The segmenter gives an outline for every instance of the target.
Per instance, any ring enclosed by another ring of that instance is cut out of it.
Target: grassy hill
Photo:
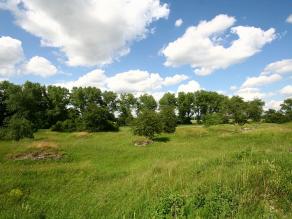
[[[208,128],[197,126],[179,126],[175,134],[165,134],[156,139],[153,144],[143,147],[134,146],[133,141],[140,137],[133,136],[129,128],[123,128],[118,133],[59,133],[43,130],[36,133],[34,140],[23,140],[19,142],[0,142],[0,218],[164,218],[185,218],[212,218],[225,217],[236,218],[292,218],[292,123],[281,125],[273,124],[247,125],[243,128],[230,125],[221,125]]]

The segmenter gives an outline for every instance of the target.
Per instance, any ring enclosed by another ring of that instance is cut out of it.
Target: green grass
[[[248,125],[246,130],[230,125],[223,125],[206,128],[198,126],[178,126],[176,133],[162,135],[152,144],[145,147],[133,147],[133,141],[139,137],[133,136],[129,128],[121,128],[121,132],[113,133],[96,133],[86,136],[79,136],[74,133],[57,133],[45,130],[37,132],[34,140],[23,140],[19,142],[0,142],[0,218],[161,218],[173,218],[183,214],[190,218],[292,218],[292,123],[282,125],[268,124],[254,124]],[[10,155],[37,149],[31,149],[32,145],[40,141],[57,143],[59,150],[66,155],[60,160],[34,161],[30,160],[18,161],[8,159]]]

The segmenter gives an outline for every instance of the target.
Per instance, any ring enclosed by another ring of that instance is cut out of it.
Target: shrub
[[[159,114],[160,116],[163,128],[163,131],[167,133],[174,133],[176,129],[177,123],[177,118],[175,114],[174,109],[173,107],[163,107],[160,112]]]
[[[53,125],[51,129],[52,131],[67,132],[72,132],[77,130],[75,121],[70,119],[68,119],[64,121],[59,121],[54,125]]]
[[[158,114],[154,111],[150,110],[143,110],[135,120],[133,123],[133,130],[135,135],[144,136],[148,138],[153,139],[156,134],[160,134],[161,133],[163,128],[162,125],[161,119],[160,119]]]
[[[208,115],[204,116],[203,121],[204,125],[207,126],[222,124],[223,122],[223,116],[217,113],[212,113],[214,114],[206,114]]]
[[[27,137],[28,138],[33,138],[33,128],[31,122],[24,118],[13,116],[6,122],[5,127],[1,129],[1,131],[0,138],[10,140],[14,140],[18,141],[23,138]]]
[[[168,216],[175,218],[178,218],[186,215],[186,202],[183,196],[182,196],[175,194],[169,194],[171,195],[167,195],[161,199],[157,207],[156,208],[156,214],[161,217],[165,218]]]

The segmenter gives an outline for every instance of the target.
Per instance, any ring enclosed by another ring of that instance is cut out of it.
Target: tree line
[[[111,91],[103,91],[94,87],[75,87],[70,91],[64,87],[54,86],[44,86],[38,83],[26,82],[22,85],[17,85],[3,80],[0,84],[0,139],[13,139],[18,140],[23,137],[33,137],[33,133],[39,129],[50,129],[63,132],[84,131],[96,132],[101,131],[118,131],[120,126],[133,125],[135,134],[142,135],[153,138],[156,133],[165,132],[174,132],[177,124],[190,124],[194,122],[200,124],[211,125],[229,123],[244,124],[249,121],[256,122],[263,121],[273,123],[280,123],[292,121],[292,99],[286,99],[283,103],[278,111],[269,108],[265,113],[263,109],[264,103],[261,99],[257,99],[250,101],[245,101],[239,96],[228,97],[224,95],[214,92],[201,90],[193,93],[187,93],[181,92],[177,95],[170,93],[165,93],[161,99],[157,102],[152,95],[146,94],[136,97],[130,93],[117,94]]]

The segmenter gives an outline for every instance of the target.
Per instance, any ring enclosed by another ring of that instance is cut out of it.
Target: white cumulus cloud
[[[103,69],[96,69],[80,77],[76,80],[57,84],[55,85],[66,87],[70,89],[74,87],[85,87],[90,86],[99,88],[103,90],[110,90],[119,93],[132,92],[130,93],[139,94],[148,93],[155,94],[158,98],[162,93],[161,88],[176,84],[188,78],[184,75],[177,75],[171,76],[164,78],[158,73],[153,73],[137,69],[138,70],[131,70],[124,72],[118,73],[112,76],[107,76]]]
[[[281,103],[282,105],[283,101],[271,100],[270,101],[266,101],[265,103],[264,110],[272,109],[279,110],[281,107]]]
[[[162,54],[166,57],[165,65],[173,67],[184,65],[191,65],[191,67],[195,69],[195,73],[202,76],[210,74],[216,70],[221,69],[225,69],[234,64],[239,63],[261,51],[262,47],[271,42],[276,38],[275,29],[271,28],[265,31],[260,28],[249,26],[237,26],[233,27],[236,21],[236,18],[222,14],[217,16],[210,21],[202,21],[196,26],[189,27],[183,35],[175,41],[170,43],[162,50]],[[225,47],[222,42],[230,33],[237,36],[238,39],[231,42],[229,47]],[[230,32],[226,33],[229,30],[230,28]]]
[[[180,27],[183,23],[183,20],[181,18],[175,21],[175,25],[176,27]]]
[[[243,88],[250,87],[257,87],[273,83],[278,81],[282,79],[282,77],[281,76],[277,74],[272,74],[274,75],[267,76],[263,75],[255,77],[248,77],[245,82],[244,82],[242,86]]]
[[[292,85],[288,85],[284,87],[280,90],[280,93],[286,96],[291,97],[292,97]]]
[[[245,99],[243,100],[249,101],[259,98],[257,99],[262,99],[267,95],[263,93],[257,88],[251,88],[247,87],[245,88],[240,88],[237,92],[236,90],[235,95],[237,95],[243,98]]]
[[[285,74],[292,73],[292,59],[285,59],[283,60],[271,63],[265,67],[264,71],[260,74],[262,75],[277,74]]]
[[[0,37],[0,77],[7,78],[12,75],[17,73],[16,65],[20,63],[23,59],[24,57],[23,53],[22,42],[19,40],[12,38],[8,36],[2,36],[4,37]]]
[[[189,77],[183,74],[177,74],[173,76],[169,76],[164,79],[163,84],[163,85],[168,86],[175,85],[181,83],[183,81],[187,80]]]
[[[40,38],[42,46],[53,47],[59,48],[67,56],[67,64],[71,66],[91,66],[107,64],[118,58],[130,52],[130,44],[134,41],[139,40],[145,37],[149,31],[149,26],[152,22],[162,18],[167,18],[169,13],[169,9],[167,4],[161,4],[159,0],[81,0],[49,0],[2,0],[0,8],[6,9],[12,11],[19,26],[30,33]]]
[[[48,77],[52,76],[56,74],[58,70],[57,69],[50,61],[43,57],[38,56],[34,56],[36,57],[33,57],[25,64],[24,69],[24,73],[26,74],[30,74],[43,77]]]
[[[200,90],[201,90],[201,86],[200,85],[197,81],[192,80],[190,81],[186,84],[182,84],[178,87],[177,92],[177,93],[180,92],[194,92]]]

